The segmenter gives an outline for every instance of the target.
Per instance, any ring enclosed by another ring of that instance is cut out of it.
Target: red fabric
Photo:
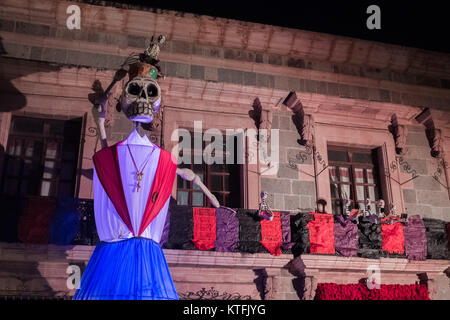
[[[324,213],[309,213],[314,215],[315,220],[309,221],[307,226],[309,230],[310,238],[310,253],[335,254],[334,229],[334,222],[333,215]]]
[[[404,232],[403,223],[398,222],[391,224],[381,224],[382,234],[382,249],[390,253],[404,254],[405,241],[404,236]],[[384,219],[381,220],[384,221]]]
[[[100,181],[108,196],[122,220],[135,237],[136,235],[133,229],[123,189],[118,159],[117,144],[99,151],[93,156],[93,159],[96,171]],[[151,222],[157,215],[165,204],[171,193],[175,177],[177,166],[170,153],[161,148],[158,164],[141,223],[138,236],[142,234]]]
[[[52,198],[42,197],[28,197],[27,203],[19,220],[18,227],[18,239],[24,243],[47,244],[49,241],[49,232],[50,220],[55,208],[55,202]]]
[[[281,221],[280,212],[273,212],[273,220],[271,221],[262,218],[260,222],[261,226],[261,233],[262,241],[259,242],[273,255],[278,256],[281,254],[281,246],[283,241],[282,236],[282,228]]]
[[[430,300],[427,288],[425,284],[399,285],[381,285],[379,289],[375,289],[369,290],[366,284],[364,283],[341,285],[333,283],[318,283],[316,291],[315,300]]]
[[[215,208],[208,208],[194,207],[193,210],[194,238],[192,239],[194,246],[200,250],[208,250],[214,248],[216,237],[216,225]]]
[[[140,236],[152,221],[158,214],[169,198],[171,194],[176,173],[177,166],[175,161],[172,158],[172,154],[162,149],[161,150],[158,165],[145,209],[138,236]]]
[[[127,206],[120,173],[117,150],[117,144],[110,147],[105,148],[95,153],[93,157],[94,165],[99,179],[104,189],[119,215],[122,220],[128,228],[131,233],[135,236]]]

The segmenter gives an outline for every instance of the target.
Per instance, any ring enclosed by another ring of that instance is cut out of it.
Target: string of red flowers
[[[365,283],[351,284],[343,285],[332,283],[318,283],[316,291],[315,300],[430,300],[429,297],[426,285],[422,284],[401,285],[397,284],[393,285],[381,285],[379,289],[375,289],[369,290]]]

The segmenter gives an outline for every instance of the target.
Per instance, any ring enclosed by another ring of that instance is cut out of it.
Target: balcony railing
[[[68,245],[95,245],[100,241],[96,230],[93,200],[74,198],[58,199],[34,197],[29,197],[25,199],[3,199],[2,205],[4,210],[0,223],[0,229],[9,230],[9,238],[5,239],[5,233],[2,232],[2,242],[13,242]],[[193,243],[194,234],[194,225],[193,208],[188,206],[178,206],[173,200],[170,206],[165,228],[161,242],[163,249],[199,250]],[[231,249],[218,249],[213,246],[204,251],[223,251],[249,253],[269,253],[268,249],[262,243],[261,219],[257,215],[256,210],[236,209],[237,213],[234,222],[238,227],[224,232],[237,233]],[[311,251],[308,218],[308,213],[300,213],[294,214],[282,213],[288,215],[288,222],[281,225],[282,241],[279,253],[298,255],[318,252]],[[423,219],[426,229],[427,251],[427,259],[450,259],[447,222],[434,219]],[[372,234],[363,241],[365,230],[358,224],[359,243],[356,256],[368,258],[405,258],[406,254],[391,253],[381,249],[381,234],[368,245],[367,239],[373,239]],[[232,220],[223,222],[228,229]],[[17,229],[16,238],[14,238],[14,229]],[[367,227],[375,230],[375,225]]]

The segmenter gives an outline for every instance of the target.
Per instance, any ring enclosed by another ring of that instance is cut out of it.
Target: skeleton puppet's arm
[[[208,198],[212,204],[215,208],[219,208],[220,204],[217,199],[202,182],[198,176],[192,170],[185,168],[177,168],[176,172],[179,176],[185,180],[189,181],[193,181],[196,185],[198,185],[203,192]]]
[[[98,103],[95,104],[96,110],[94,110],[94,117],[98,125],[100,133],[102,148],[106,148],[107,144],[105,127],[105,123],[106,111],[105,106],[108,100],[109,96],[111,90],[117,82],[121,80],[126,76],[127,72],[121,67],[115,74],[113,80],[107,88],[99,99]]]

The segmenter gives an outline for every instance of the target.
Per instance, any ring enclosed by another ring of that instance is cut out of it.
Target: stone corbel
[[[433,127],[431,128],[427,128],[426,135],[427,133],[427,138],[429,139],[430,143],[431,150],[430,153],[432,157],[439,158],[442,156],[443,152],[442,141],[442,137],[441,130]]]
[[[286,99],[284,100],[283,104],[287,106],[293,112],[292,119],[300,136],[300,138],[298,141],[299,144],[305,146],[312,147],[313,143],[314,129],[314,122],[313,118],[309,115],[305,114],[303,106],[301,102],[297,97],[295,92],[290,92]]]
[[[428,141],[431,149],[430,152],[431,156],[435,158],[441,158],[443,155],[442,138],[442,134],[441,130],[437,128],[436,122],[433,116],[432,112],[428,107],[424,111],[415,118],[418,122],[425,126],[425,130]]]
[[[250,117],[254,122],[255,126],[257,130],[257,137],[258,141],[267,143],[267,145],[270,145],[270,133],[272,126],[272,114],[270,110],[264,110],[258,97],[255,98],[253,103],[252,108],[248,113]],[[262,132],[261,130],[266,130]]]
[[[287,266],[289,273],[295,277],[292,282],[295,289],[300,300],[314,300],[316,290],[318,281],[314,274],[319,271],[311,269],[307,270],[300,256],[290,261],[290,262]]]
[[[404,125],[400,125],[398,122],[396,114],[393,114],[391,118],[391,124],[388,128],[389,130],[392,134],[394,138],[396,150],[397,155],[405,155],[407,152],[406,143],[408,132],[408,128]]]
[[[256,99],[255,97],[252,107],[253,109],[248,112],[249,115],[252,120],[254,121],[256,129],[258,130],[258,133],[261,127],[262,121],[262,106],[260,101],[258,97]],[[259,140],[259,136],[258,134],[258,138]]]

